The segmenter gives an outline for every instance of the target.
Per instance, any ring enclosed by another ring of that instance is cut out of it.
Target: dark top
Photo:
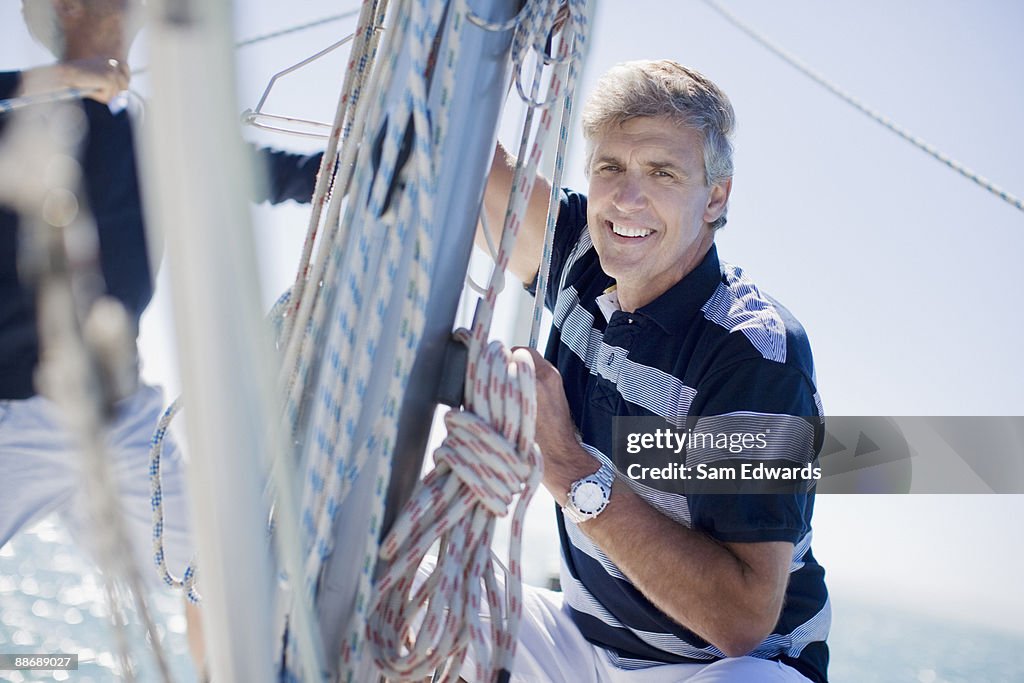
[[[612,300],[614,280],[603,271],[586,226],[586,196],[565,191],[557,220],[549,290],[545,302],[555,318],[546,356],[559,369],[583,447],[598,460],[613,464],[621,475],[616,486],[629,486],[665,516],[723,542],[787,541],[794,544],[789,583],[781,616],[771,635],[750,655],[782,661],[817,683],[826,681],[830,608],[822,570],[810,550],[814,481],[804,480],[775,493],[727,492],[699,479],[698,471],[739,471],[740,462],[782,465],[794,470],[813,465],[823,438],[822,410],[815,387],[811,352],[803,328],[784,307],[762,292],[740,268],[720,262],[714,244],[698,267],[657,299],[633,313],[622,312]],[[625,669],[643,668],[656,663],[712,662],[725,654],[663,613],[640,593],[609,558],[559,510],[557,520],[563,554],[562,581],[566,604],[586,639],[607,649],[616,665]],[[656,459],[646,449],[628,449],[629,434],[652,433],[657,424],[687,435],[713,435],[709,440],[689,441],[668,461]],[[675,465],[655,475],[641,471],[641,465]]]
[[[121,301],[137,323],[152,296],[153,282],[144,226],[133,134],[128,112],[113,113],[107,105],[85,98],[82,103],[89,128],[80,153],[85,197],[98,231],[102,268],[107,292]],[[32,290],[19,282],[17,267],[19,217],[10,208],[0,205],[0,399],[22,399],[34,396],[33,375],[39,353],[34,296]],[[304,155],[261,149],[256,154],[266,170],[267,180],[257,199],[276,203],[291,200],[310,202],[322,154]],[[0,73],[0,99],[11,97],[20,83],[20,72]],[[0,115],[0,132],[2,136],[9,115]]]

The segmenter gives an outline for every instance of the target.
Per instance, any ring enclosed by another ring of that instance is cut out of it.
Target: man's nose
[[[618,183],[613,194],[613,203],[616,209],[623,212],[630,212],[646,207],[647,200],[641,180],[629,174],[623,174]]]

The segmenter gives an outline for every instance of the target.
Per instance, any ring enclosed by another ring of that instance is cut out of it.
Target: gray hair
[[[669,60],[640,60],[619,64],[601,77],[582,110],[583,133],[587,143],[587,167],[589,171],[594,139],[609,129],[636,117],[665,117],[701,133],[704,148],[705,183],[709,186],[725,181],[733,175],[733,149],[731,138],[735,125],[735,115],[728,97],[711,81],[699,72]],[[726,224],[726,214],[724,209],[722,214],[711,226],[715,231]]]

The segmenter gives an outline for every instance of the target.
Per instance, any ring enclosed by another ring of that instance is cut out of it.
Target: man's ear
[[[708,224],[714,223],[722,214],[726,207],[731,191],[733,179],[730,177],[711,187],[703,218],[704,222]]]

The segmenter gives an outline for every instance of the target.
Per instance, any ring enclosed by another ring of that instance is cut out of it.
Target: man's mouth
[[[608,221],[607,224],[613,233],[621,237],[641,239],[651,235],[654,231],[648,228],[627,226]]]

